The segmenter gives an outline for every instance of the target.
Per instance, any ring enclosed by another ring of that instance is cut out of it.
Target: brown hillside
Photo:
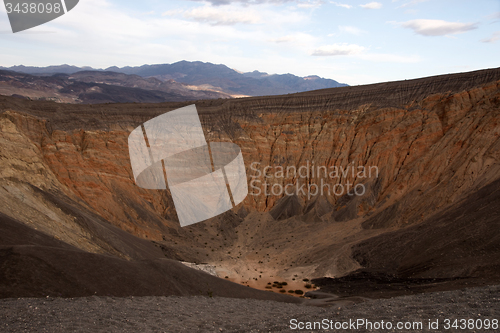
[[[264,166],[300,167],[307,164],[342,169],[355,166],[376,167],[379,172],[368,178],[348,173],[328,182],[335,184],[363,184],[367,192],[361,196],[326,195],[322,198],[302,196],[281,199],[283,195],[249,195],[241,207],[208,221],[184,228],[179,227],[169,191],[144,190],[134,184],[129,162],[127,136],[133,128],[157,115],[190,103],[74,105],[29,101],[8,97],[0,98],[0,212],[82,250],[130,259],[138,258],[142,242],[125,240],[125,234],[115,237],[122,230],[156,244],[168,258],[215,265],[221,276],[227,275],[234,281],[246,281],[257,285],[279,277],[285,280],[345,275],[361,268],[407,277],[487,277],[498,282],[499,247],[493,231],[498,229],[500,207],[495,195],[500,177],[500,68],[473,72],[363,86],[337,88],[283,96],[257,97],[233,100],[213,100],[196,102],[208,141],[232,141],[242,148],[249,179],[259,174],[249,166],[255,161]],[[320,184],[323,177],[319,175],[276,177],[273,170],[268,178],[256,177],[270,184]]]

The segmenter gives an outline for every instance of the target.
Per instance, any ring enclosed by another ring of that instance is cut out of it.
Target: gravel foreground
[[[473,319],[476,326],[480,323],[493,325],[493,320],[500,320],[500,286],[486,287],[373,300],[347,305],[339,303],[326,307],[321,307],[245,299],[194,297],[129,297],[125,298],[109,297],[22,299],[0,299],[0,332],[181,332],[288,332],[292,331],[311,332],[482,332],[499,332],[500,328],[491,326],[489,330],[473,328],[460,329],[460,322],[456,322],[459,327],[446,329],[446,319],[450,319],[452,324],[455,319]],[[365,326],[335,329],[294,329],[293,318],[305,325],[309,322],[329,321],[340,323],[365,319],[375,325],[384,321],[384,327],[369,329]],[[423,329],[387,329],[388,321],[395,326],[399,322],[422,322]],[[429,329],[429,321],[434,322],[439,319],[438,329]]]

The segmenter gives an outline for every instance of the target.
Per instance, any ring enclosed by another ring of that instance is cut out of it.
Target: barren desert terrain
[[[408,316],[436,319],[467,312],[498,317],[498,284],[500,280],[500,99],[500,68],[473,72],[362,86],[334,88],[289,95],[172,103],[75,105],[0,96],[0,287],[2,328],[13,332],[45,326],[51,332],[80,329],[77,323],[66,319],[81,311],[90,311],[79,322],[86,328],[97,320],[100,331],[162,331],[167,324],[202,331],[256,331],[261,330],[286,331],[289,317],[296,314],[312,319],[324,316],[347,319],[365,313],[390,318],[405,314],[405,306],[413,310]],[[180,227],[169,190],[144,190],[135,184],[129,160],[127,138],[131,130],[160,114],[193,103],[197,106],[207,141],[233,142],[242,149],[250,193],[241,205],[219,216],[184,228]],[[364,188],[362,195],[311,192],[322,180],[334,185]],[[313,166],[342,171],[335,178],[309,168],[305,173],[278,174],[280,170]],[[289,195],[272,190],[289,185],[309,189]],[[370,174],[343,171],[361,168],[377,170]],[[110,314],[95,313],[97,308],[110,307]],[[322,292],[331,295],[328,302],[317,298]],[[206,268],[212,275],[179,262]],[[123,320],[136,314],[133,325]],[[333,305],[325,309],[308,305]],[[189,308],[194,317],[184,317]]]

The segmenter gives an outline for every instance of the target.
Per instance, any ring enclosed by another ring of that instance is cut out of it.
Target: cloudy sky
[[[80,0],[79,4],[65,15],[49,23],[20,33],[12,34],[4,6],[0,6],[0,66],[24,65],[39,66],[66,64],[104,68],[111,66],[136,66],[144,64],[171,63],[183,60],[219,63],[244,72],[256,70],[279,74],[288,73],[304,76],[313,74],[353,85],[405,79],[488,68],[500,67],[500,0],[399,0],[359,1],[299,0],[217,0],[201,1],[183,0],[171,1],[149,0]]]

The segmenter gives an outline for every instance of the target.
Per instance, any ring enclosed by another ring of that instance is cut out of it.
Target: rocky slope
[[[364,86],[336,88],[292,95],[232,100],[209,100],[196,102],[208,141],[232,141],[240,146],[244,156],[251,193],[241,207],[208,221],[184,228],[179,227],[169,191],[144,190],[135,186],[129,163],[127,135],[144,121],[189,103],[74,105],[27,101],[0,96],[0,188],[1,212],[83,250],[132,258],[125,249],[115,246],[101,229],[110,224],[134,235],[154,242],[168,258],[217,266],[220,275],[255,286],[280,277],[301,288],[303,277],[341,276],[360,269],[382,272],[406,278],[467,277],[498,281],[500,243],[493,233],[500,225],[498,201],[496,197],[500,175],[500,68],[475,72]],[[363,195],[343,195],[339,192],[314,195],[313,188],[323,182],[338,189],[357,186],[364,189]],[[339,171],[335,177],[316,171],[280,175],[278,167],[299,169],[308,165]],[[272,191],[275,184],[311,187],[311,191],[288,197]],[[357,172],[364,169],[373,171],[371,175]]]
[[[130,235],[128,237],[129,245],[141,245],[140,255],[134,260],[127,261],[114,256],[94,254],[78,249],[31,228],[22,225],[0,213],[0,266],[2,270],[0,282],[0,298],[37,297],[71,297],[94,296],[168,296],[172,295],[185,296],[197,295],[213,297],[250,298],[295,303],[300,303],[299,299],[288,296],[267,293],[242,286],[187,267],[176,261],[163,258],[155,252],[161,252],[153,246]]]
[[[218,91],[180,84],[172,80],[164,82],[154,78],[144,79],[136,75],[126,75],[121,73],[88,71],[79,72],[69,75],[60,73],[49,76],[37,76],[10,71],[0,71],[0,95],[15,96],[35,100],[47,100],[65,103],[81,103],[85,104],[126,102],[131,103],[156,103],[168,101],[180,101],[217,98],[229,98],[233,96]]]

